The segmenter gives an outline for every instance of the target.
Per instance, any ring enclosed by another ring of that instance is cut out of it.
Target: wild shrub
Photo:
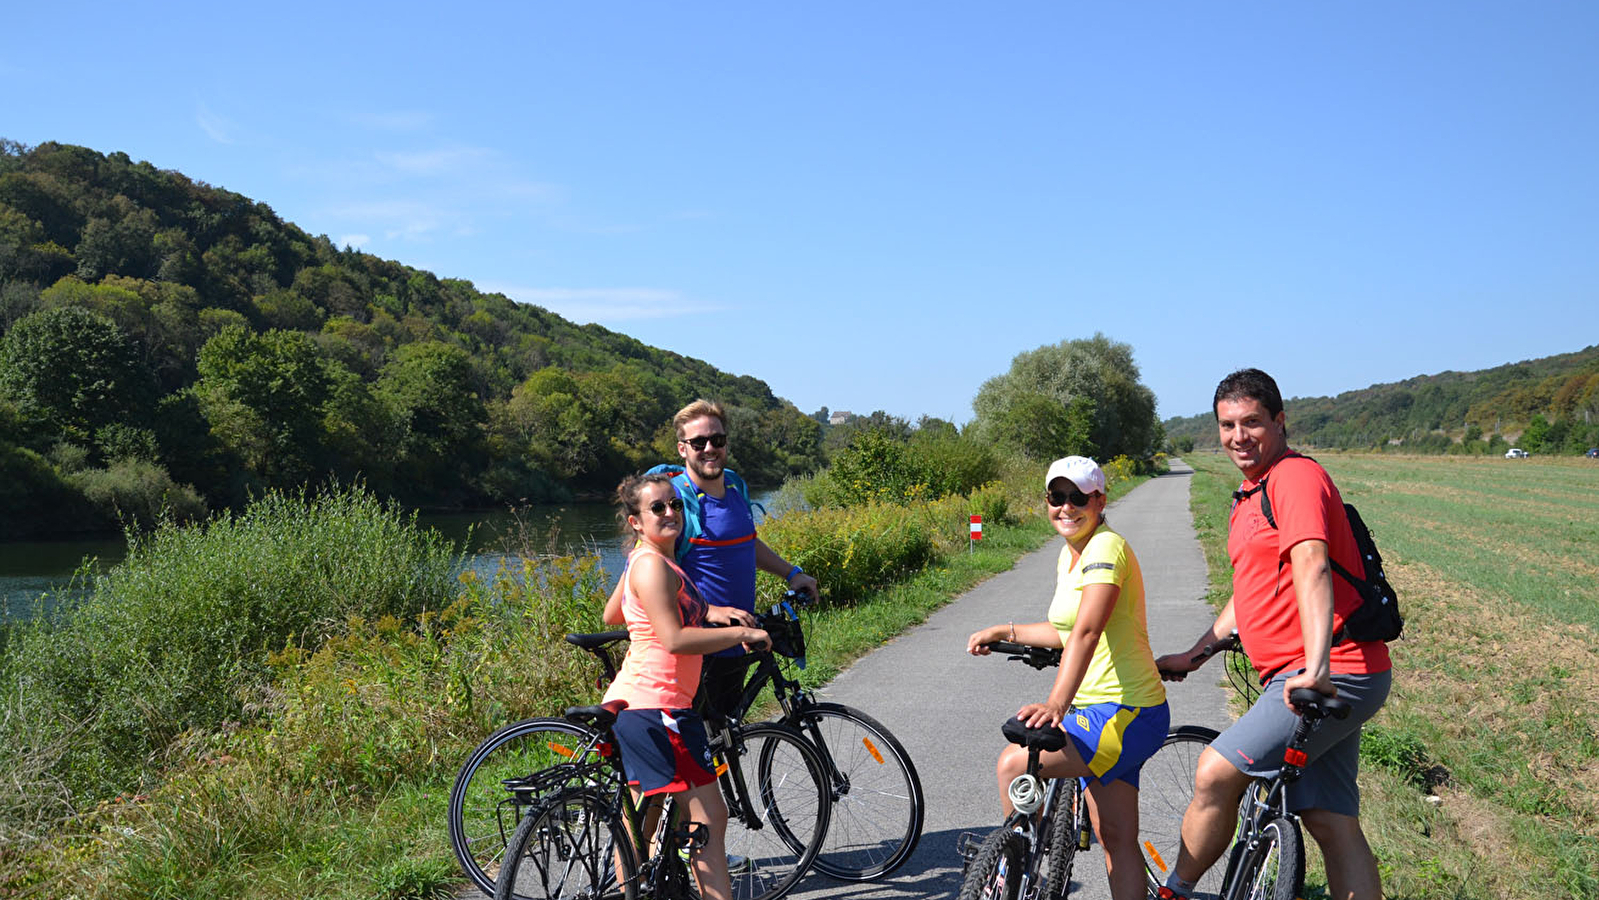
[[[130,534],[126,560],[96,582],[90,596],[54,619],[37,621],[10,640],[12,657],[0,718],[0,745],[26,737],[44,746],[71,735],[55,773],[74,794],[74,803],[131,791],[164,768],[180,734],[220,730],[225,723],[257,716],[270,674],[268,655],[289,645],[317,649],[352,617],[410,616],[447,606],[453,598],[456,555],[448,543],[360,490],[345,489],[317,497],[270,493],[241,513],[200,525],[164,524],[148,535]]]
[[[842,509],[834,508],[782,516],[762,525],[762,538],[786,558],[817,578],[829,602],[848,604],[926,564],[935,556],[934,531],[921,506],[908,507],[891,503],[874,502]],[[775,578],[768,583],[768,595],[780,591]]]
[[[194,521],[206,513],[206,504],[191,486],[176,484],[161,465],[144,459],[120,457],[105,468],[82,469],[67,476],[68,483],[83,494],[104,522],[136,528],[149,528],[164,516],[178,522]]]

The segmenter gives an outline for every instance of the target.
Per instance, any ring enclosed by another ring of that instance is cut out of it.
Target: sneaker
[[[754,862],[751,858],[735,854],[729,853],[727,856],[727,863],[730,876],[736,876],[749,873],[755,870]]]

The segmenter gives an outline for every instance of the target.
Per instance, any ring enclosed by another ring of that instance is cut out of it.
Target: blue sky
[[[968,420],[975,391],[1022,350],[1100,332],[1130,345],[1163,416],[1204,413],[1217,379],[1244,364],[1272,371],[1287,395],[1322,395],[1438,371],[1477,369],[1599,344],[1599,4],[1444,1],[1397,3],[416,3],[136,4],[25,4],[8,9],[0,39],[0,135],[29,145],[53,140],[120,152],[253,197],[310,232],[763,379],[797,406]]]

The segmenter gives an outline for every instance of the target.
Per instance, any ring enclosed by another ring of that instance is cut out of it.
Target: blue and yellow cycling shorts
[[[1094,775],[1100,782],[1125,781],[1137,789],[1139,772],[1144,762],[1162,746],[1169,728],[1170,718],[1168,703],[1150,707],[1133,707],[1107,702],[1071,709],[1060,724]]]

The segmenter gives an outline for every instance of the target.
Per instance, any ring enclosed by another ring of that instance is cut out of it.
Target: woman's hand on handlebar
[[[1028,728],[1058,727],[1063,719],[1066,711],[1064,707],[1056,707],[1046,702],[1030,704],[1022,707],[1015,716]]]
[[[706,623],[710,625],[740,625],[752,627],[758,622],[753,614],[735,607],[719,606],[707,606],[705,617]]]
[[[743,642],[745,649],[754,652],[768,650],[771,646],[771,639],[767,632],[759,628],[748,627]]]
[[[987,655],[991,652],[987,645],[995,641],[1004,640],[1010,632],[1009,626],[992,626],[972,633],[968,639],[967,650],[969,654],[978,656]]]

